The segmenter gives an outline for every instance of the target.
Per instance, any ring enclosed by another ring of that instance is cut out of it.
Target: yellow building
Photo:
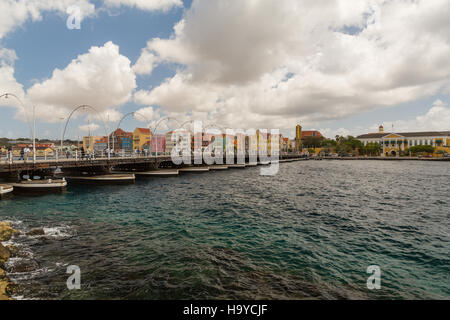
[[[298,152],[301,150],[301,145],[302,145],[301,141],[302,135],[302,127],[299,125],[296,126],[295,143],[295,151]]]
[[[141,150],[146,146],[150,146],[151,142],[151,133],[150,129],[146,128],[136,128],[133,133],[133,150],[137,149]]]
[[[270,138],[271,140],[270,135],[267,131],[268,130],[264,130],[260,131],[259,128],[257,131],[256,129],[257,145],[257,150],[258,154],[260,154],[267,155],[269,152]]]
[[[85,152],[92,153],[94,152],[96,143],[97,144],[101,143],[103,144],[105,150],[108,146],[108,137],[104,136],[87,136],[83,137],[83,145],[82,145]]]
[[[36,144],[36,156],[39,157],[50,157],[54,156],[54,151],[55,147],[52,143],[47,144],[39,143],[40,144]],[[28,158],[33,157],[33,145],[31,144],[17,144],[12,147],[12,152],[14,157],[20,157],[21,155],[21,151],[24,150],[29,150],[28,153],[24,153],[24,158]]]
[[[437,156],[437,151],[440,150],[450,153],[450,131],[417,132],[395,133],[385,133],[382,125],[380,125],[378,133],[371,133],[358,136],[357,138],[365,145],[369,143],[378,143],[382,149],[382,156],[399,156],[402,151],[404,151],[410,147],[421,145],[429,145],[435,147],[435,156]]]

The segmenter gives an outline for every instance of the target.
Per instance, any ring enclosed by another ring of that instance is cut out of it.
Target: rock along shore
[[[12,246],[4,246],[1,242],[8,241],[13,237],[19,234],[19,231],[12,228],[10,222],[0,222],[0,300],[12,300],[9,293],[14,289],[14,285],[9,279],[4,271],[3,267],[6,261],[10,258],[13,253],[15,248]]]

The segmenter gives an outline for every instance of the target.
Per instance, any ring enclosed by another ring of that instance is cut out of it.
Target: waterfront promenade
[[[82,159],[81,157],[71,158],[61,158],[33,160],[19,160],[11,159],[3,160],[0,164],[0,175],[6,177],[19,175],[24,172],[45,173],[46,175],[53,174],[58,168],[63,172],[93,172],[100,174],[111,172],[115,170],[127,171],[131,172],[136,171],[149,171],[156,170],[160,168],[177,168],[188,167],[192,165],[201,166],[209,166],[203,160],[201,164],[194,164],[194,157],[191,157],[191,163],[177,165],[172,162],[172,158],[168,155],[162,156],[125,156],[113,157],[87,158]],[[299,155],[293,154],[279,155],[279,161],[294,159],[302,159]],[[246,156],[243,163],[251,164],[252,157]],[[232,157],[233,164],[239,163],[236,157]],[[223,164],[227,164],[227,157],[223,156]],[[255,158],[263,162],[260,158]]]
[[[144,166],[148,165],[156,169],[163,163],[168,167],[176,166],[172,163],[171,156],[166,155],[160,156],[126,156],[87,158],[81,159],[81,157],[73,158],[75,157],[67,158],[39,159],[34,162],[32,159],[24,160],[16,160],[18,159],[9,160],[4,158],[0,163],[0,173],[23,171],[32,170],[54,169],[58,168],[63,169],[78,168],[101,167],[129,166],[131,170],[134,165]],[[450,161],[450,157],[435,158],[421,157],[366,157],[362,156],[354,157],[335,157],[326,156],[320,157],[301,158],[306,160],[369,160],[392,161]],[[291,154],[280,155],[280,160],[287,159],[299,159],[299,155]],[[250,161],[247,155],[244,162],[248,163]],[[226,164],[226,158],[224,157],[223,163]]]
[[[384,156],[372,157],[358,156],[356,157],[320,157],[320,159],[331,160],[373,160],[394,161],[450,161],[450,157],[435,158],[425,157],[382,157]]]

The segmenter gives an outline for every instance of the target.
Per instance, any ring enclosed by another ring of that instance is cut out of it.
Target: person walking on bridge
[[[31,152],[30,148],[26,147],[25,146],[24,151],[25,160],[28,160],[29,153]]]
[[[81,159],[84,160],[85,154],[84,146],[83,148],[82,146],[80,150],[81,154]]]

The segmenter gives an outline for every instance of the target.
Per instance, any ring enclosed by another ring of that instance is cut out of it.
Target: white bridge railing
[[[36,163],[49,162],[55,162],[59,163],[67,161],[111,160],[118,159],[124,159],[154,158],[161,158],[170,156],[170,153],[166,152],[162,153],[158,153],[158,156],[144,152],[127,152],[123,151],[119,152],[111,152],[109,156],[105,151],[89,153],[83,153],[79,151],[67,152],[58,152],[56,151],[51,154],[45,154],[42,156],[36,156]],[[33,163],[33,156],[28,154],[20,155],[19,156],[15,155],[10,151],[0,153],[0,163],[5,164]],[[289,155],[294,156],[299,154],[292,153],[280,152],[279,156],[284,156]],[[227,157],[225,153],[223,157]],[[194,156],[193,152],[191,156]],[[246,156],[248,156],[247,152]]]

